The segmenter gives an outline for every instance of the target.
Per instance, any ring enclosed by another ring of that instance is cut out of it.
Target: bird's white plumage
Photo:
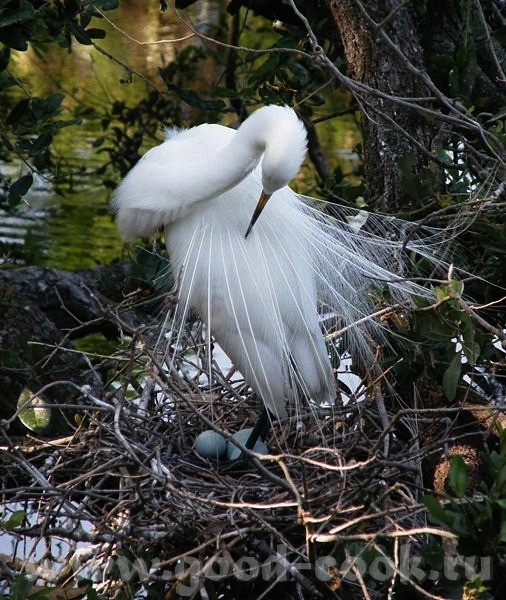
[[[240,183],[257,165],[265,150],[263,178],[264,186],[269,193],[286,184],[296,173],[304,157],[306,146],[305,129],[292,110],[286,107],[268,106],[255,112],[237,131],[219,125],[205,124],[187,130],[171,132],[166,142],[149,150],[122,181],[112,200],[112,207],[117,214],[117,223],[121,234],[127,239],[148,235],[158,228],[185,216],[209,200],[218,199],[222,193]]]
[[[237,130],[207,124],[171,134],[164,143],[148,151],[121,183],[112,200],[119,229],[126,239],[148,235],[163,226],[172,269],[177,279],[179,300],[178,318],[184,318],[190,308],[195,309],[207,324],[209,330],[273,414],[280,417],[286,414],[285,401],[300,394],[317,402],[331,402],[335,396],[335,381],[321,329],[319,311],[333,314],[346,325],[352,323],[373,311],[374,301],[368,291],[374,279],[385,281],[400,299],[421,288],[403,280],[391,270],[393,248],[401,251],[402,241],[391,241],[379,235],[358,232],[341,221],[331,218],[297,195],[286,185],[299,169],[306,150],[305,127],[288,107],[269,106],[256,111]],[[350,339],[358,352],[372,360],[367,335],[378,324],[371,321],[360,329],[351,329]],[[245,233],[262,190],[272,196],[247,240]],[[430,256],[430,244],[411,240],[408,247]],[[397,231],[393,220],[391,231]]]
[[[213,335],[269,409],[276,415],[285,415],[284,402],[294,382],[289,380],[294,361],[300,379],[299,383],[315,401],[331,400],[335,392],[334,381],[319,324],[316,306],[316,285],[311,273],[309,250],[297,234],[297,224],[300,214],[292,202],[290,190],[280,190],[269,203],[249,238],[245,239],[244,235],[260,189],[260,173],[256,170],[248,181],[223,194],[220,199],[165,227],[166,243],[175,273],[180,273],[179,295],[203,317]],[[256,193],[250,189],[252,180],[256,180]]]

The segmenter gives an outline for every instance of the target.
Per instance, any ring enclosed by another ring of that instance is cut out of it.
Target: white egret
[[[286,185],[300,168],[306,153],[306,130],[294,111],[288,107],[268,106],[258,109],[236,129],[208,123],[185,130],[167,130],[167,140],[147,152],[121,182],[112,200],[119,230],[126,240],[149,235],[163,226],[171,266],[177,277],[181,317],[191,308],[197,311],[207,325],[207,330],[221,346],[274,418],[285,417],[287,403],[303,396],[317,403],[333,403],[336,393],[336,382],[322,331],[320,313],[331,314],[343,324],[350,325],[373,312],[376,300],[369,292],[372,284],[388,285],[396,297],[403,299],[420,288],[402,279],[397,256],[403,252],[403,240],[364,232],[317,210],[314,200],[301,198]],[[369,333],[380,325],[371,320],[348,331],[349,344],[372,364]],[[432,258],[430,242],[411,240],[407,246]],[[396,221],[390,220],[390,234],[396,234]],[[263,208],[260,219],[250,229]]]

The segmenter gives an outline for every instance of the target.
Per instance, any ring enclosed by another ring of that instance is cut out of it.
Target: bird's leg
[[[257,441],[263,437],[269,429],[271,420],[271,417],[268,410],[264,407],[245,444],[243,445],[249,450],[253,450]],[[217,466],[225,472],[239,474],[251,469],[252,464],[249,460],[249,456],[245,452],[241,452],[241,454],[236,458],[225,461],[217,462]]]
[[[249,450],[253,450],[256,442],[266,434],[270,426],[270,418],[268,409],[264,406],[262,411],[247,440],[244,446]],[[242,469],[248,466],[249,457],[242,451],[238,458],[232,461],[232,468],[238,468]]]
[[[261,413],[246,442],[245,447],[249,450],[253,449],[258,439],[262,439],[267,432],[270,426],[270,421],[269,412],[265,405]]]

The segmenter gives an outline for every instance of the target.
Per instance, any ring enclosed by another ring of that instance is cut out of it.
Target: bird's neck
[[[248,119],[231,137],[229,143],[217,151],[212,159],[216,167],[209,170],[211,179],[208,189],[208,195],[212,197],[230,190],[246,178],[257,166],[264,152],[266,144],[253,130]]]

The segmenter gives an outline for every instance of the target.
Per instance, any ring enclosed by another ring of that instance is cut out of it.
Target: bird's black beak
[[[263,191],[262,191],[256,207],[246,232],[245,237],[246,239],[260,215],[262,211],[266,205],[268,201],[272,194],[267,194]]]

